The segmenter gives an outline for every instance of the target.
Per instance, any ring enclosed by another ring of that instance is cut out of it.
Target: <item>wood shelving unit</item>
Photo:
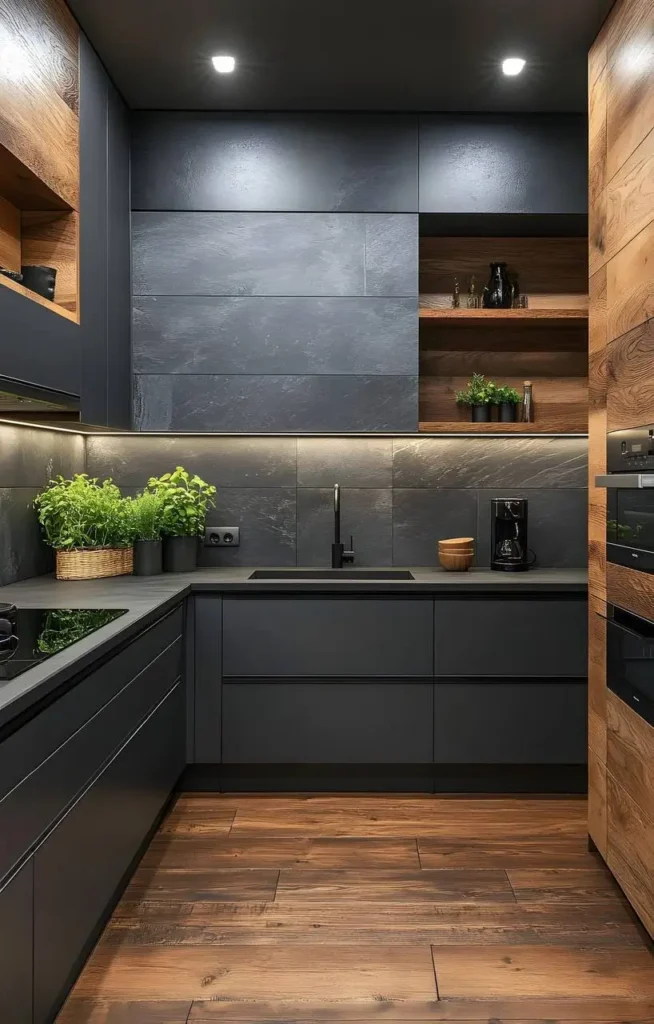
[[[588,315],[586,239],[580,238],[471,238],[421,237],[420,242],[420,431],[427,433],[514,434],[527,433],[586,433],[588,428]],[[469,410],[456,404],[456,392],[464,388],[474,371],[521,391],[525,379],[533,382],[535,421],[531,423],[471,423]],[[518,275],[522,291],[529,295],[529,308],[495,310],[464,308],[469,276],[475,275],[478,294],[487,280],[489,262],[502,259],[509,264],[509,271]],[[459,278],[462,308],[451,309],[451,295],[455,274]]]

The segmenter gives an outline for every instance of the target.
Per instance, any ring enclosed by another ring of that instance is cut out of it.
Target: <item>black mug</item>
[[[25,265],[21,267],[22,277],[22,282],[24,286],[45,298],[54,301],[55,291],[56,269],[51,267],[40,265]]]

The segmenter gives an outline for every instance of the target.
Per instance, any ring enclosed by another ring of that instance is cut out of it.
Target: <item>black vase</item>
[[[471,406],[471,418],[472,422],[490,422],[490,406],[487,404],[479,404]]]
[[[511,402],[503,402],[499,404],[499,421],[507,423],[516,421],[516,404]]]
[[[197,536],[174,536],[164,538],[163,545],[163,572],[189,572],[195,570],[197,565]]]
[[[162,541],[152,540],[146,541],[137,539],[134,543],[134,561],[133,574],[139,576],[147,576],[158,575],[163,572],[162,559]]]
[[[24,286],[45,298],[54,301],[55,291],[56,269],[51,267],[40,265],[23,265],[21,268],[22,278],[22,282]]]
[[[511,308],[514,290],[507,271],[507,264],[503,262],[495,262],[490,264],[491,271],[489,281],[483,293],[483,307],[492,309]]]

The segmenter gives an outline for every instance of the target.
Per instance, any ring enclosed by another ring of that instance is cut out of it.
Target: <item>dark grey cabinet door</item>
[[[587,137],[586,118],[581,115],[535,115],[433,114],[420,117],[419,208],[421,213],[587,214]]]
[[[587,603],[585,598],[553,599],[516,596],[512,598],[436,599],[434,607],[435,623],[435,664],[437,676],[504,677],[548,677],[567,676],[584,678],[587,674]]]
[[[578,765],[586,762],[586,706],[587,688],[584,682],[538,682],[517,680],[511,682],[463,681],[434,684],[434,759],[436,763],[457,764],[551,764]]]
[[[394,763],[424,763],[432,761],[432,683],[428,682],[356,681],[339,682],[259,681],[223,683],[223,761],[227,763],[375,764]]]
[[[178,683],[152,713],[34,855],[34,1024],[42,1024],[49,1020],[74,980],[96,931],[124,875],[174,786],[185,764],[185,697],[182,685]]]
[[[32,992],[33,988],[32,965],[33,936],[32,932],[33,912],[33,863],[31,858],[21,869],[0,891],[0,1020],[5,1024],[32,1024]]]
[[[247,677],[416,677],[432,675],[432,599],[357,597],[306,597],[225,598],[223,602],[223,675]]]
[[[216,763],[221,761],[222,614],[222,598],[210,596],[196,596],[195,601],[195,692],[194,711],[195,729],[194,760],[198,763]]]

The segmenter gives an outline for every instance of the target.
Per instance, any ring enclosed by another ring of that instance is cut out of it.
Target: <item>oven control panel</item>
[[[654,424],[614,431],[607,433],[607,468],[610,473],[619,472],[635,472],[647,470],[654,470]]]

